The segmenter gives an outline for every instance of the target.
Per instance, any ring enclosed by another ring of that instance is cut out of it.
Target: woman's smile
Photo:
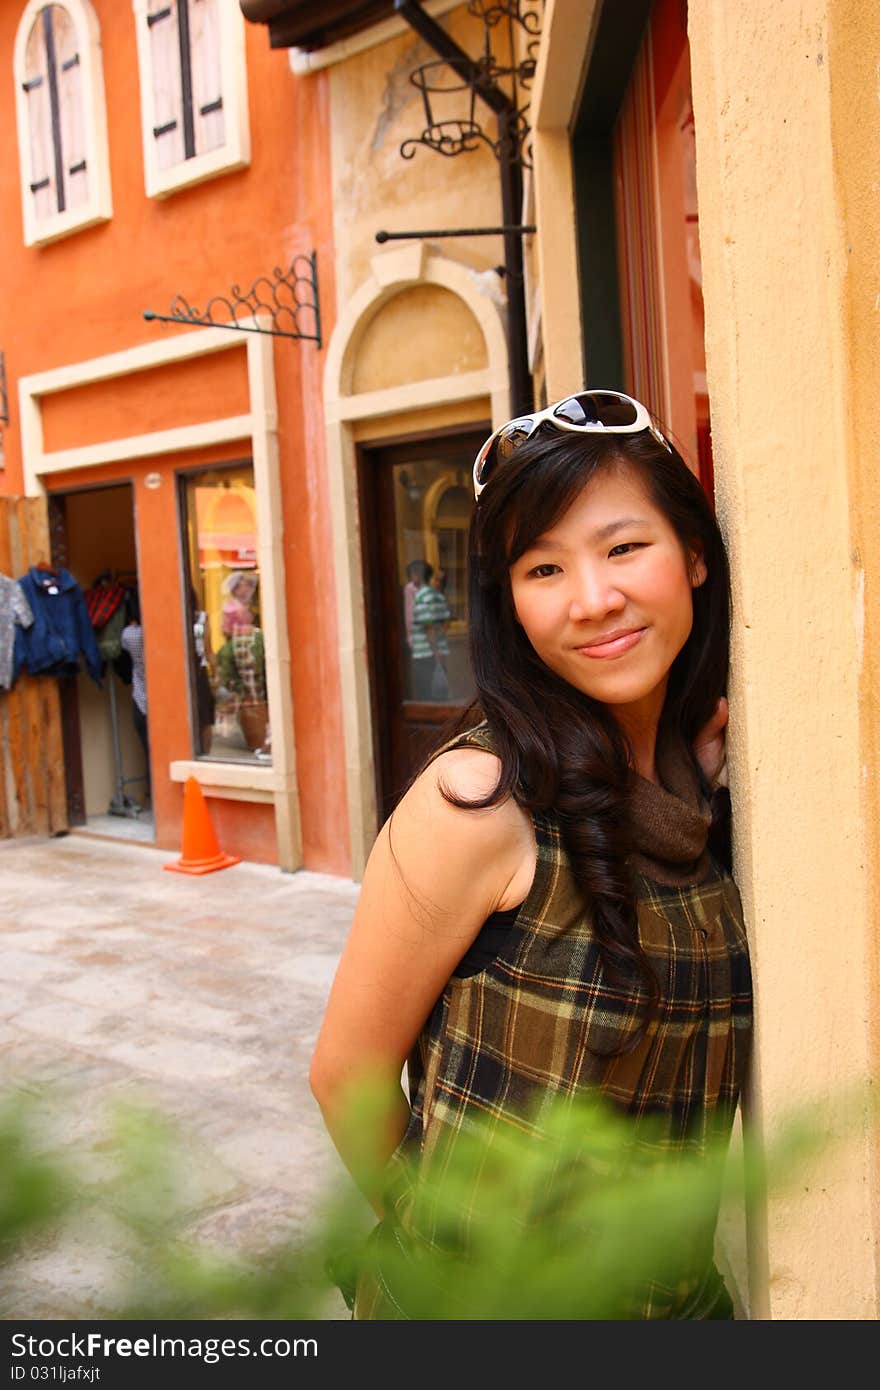
[[[602,659],[613,658],[621,655],[633,648],[641,639],[646,630],[645,628],[634,628],[600,639],[575,648],[584,657],[594,659]]]

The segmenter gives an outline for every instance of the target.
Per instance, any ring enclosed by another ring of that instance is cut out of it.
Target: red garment
[[[90,622],[93,628],[97,629],[103,627],[117,610],[125,595],[125,589],[115,581],[96,583],[87,590],[84,596]]]

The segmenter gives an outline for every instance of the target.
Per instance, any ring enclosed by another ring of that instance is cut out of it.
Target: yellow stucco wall
[[[379,250],[374,235],[379,230],[402,231],[496,226],[501,222],[500,182],[497,161],[487,146],[450,158],[419,146],[411,160],[400,157],[401,142],[421,134],[426,123],[421,95],[408,79],[413,69],[437,57],[414,32],[351,57],[333,66],[330,76],[334,229],[339,303],[343,303],[368,277],[371,260]],[[503,246],[498,236],[437,241],[436,246],[477,271],[490,270],[503,262]],[[482,26],[461,8],[441,21],[460,45],[471,53],[480,51]],[[496,120],[487,107],[477,102],[477,117],[494,140],[497,136]],[[467,94],[461,94],[444,106],[445,114],[467,114]]]
[[[732,654],[730,753],[737,872],[751,934],[756,982],[756,1053],[752,1094],[753,1124],[771,1138],[792,1103],[813,1102],[817,1126],[847,1137],[784,1196],[755,1211],[751,1230],[752,1316],[803,1319],[876,1317],[876,1171],[865,1114],[838,1123],[830,1109],[834,1101],[869,1075],[876,1036],[876,834],[876,716],[869,680],[876,667],[877,518],[869,495],[877,484],[877,455],[866,416],[877,352],[875,288],[880,199],[876,183],[878,30],[857,4],[812,0],[769,7],[761,0],[742,0],[734,7],[702,0],[689,11],[706,323],[707,372],[712,412],[717,506],[731,554],[736,602]]]
[[[360,337],[352,378],[352,392],[359,393],[406,383],[481,369],[488,364],[486,345],[479,324],[463,301],[450,291],[434,285],[419,285],[399,293],[381,307]]]
[[[877,404],[880,399],[880,65],[880,8],[855,0],[837,0],[831,8],[828,42],[834,172],[845,237],[844,315],[849,384],[850,447],[848,453],[854,562],[862,575],[859,707],[861,723],[862,790],[866,829],[865,871],[868,885],[869,944],[867,994],[872,1074],[880,1073],[880,783],[880,481],[880,451],[878,447]],[[875,1129],[869,1185],[871,1189],[876,1283],[880,1283],[880,1134]]]

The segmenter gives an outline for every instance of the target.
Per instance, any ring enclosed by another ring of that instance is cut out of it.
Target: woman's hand
[[[720,785],[728,786],[728,778],[726,751],[726,729],[729,713],[728,700],[722,696],[719,700],[714,713],[699,732],[694,741],[694,751],[698,761],[708,781],[713,789]]]

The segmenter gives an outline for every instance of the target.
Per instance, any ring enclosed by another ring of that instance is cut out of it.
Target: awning
[[[268,28],[271,48],[295,47],[308,51],[323,48],[339,40],[349,37],[378,22],[394,15],[393,0],[322,0],[318,5],[312,0],[239,0],[241,10],[248,22],[265,24]]]

